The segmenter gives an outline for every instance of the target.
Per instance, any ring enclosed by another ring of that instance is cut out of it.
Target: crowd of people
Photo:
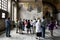
[[[32,33],[33,27],[35,26],[36,23],[36,20],[34,20],[34,22],[32,20],[25,20],[26,19],[22,20],[22,19],[20,19],[17,21],[17,26],[16,26],[16,33],[18,33],[19,30],[19,33],[22,33],[23,34],[23,31],[27,31],[28,34],[29,32]],[[33,34],[35,30],[33,31]],[[34,28],[35,29],[35,28]]]
[[[36,39],[41,38],[39,37],[45,38],[45,31],[47,28],[48,27],[50,31],[52,38],[53,36],[53,32],[54,28],[56,25],[54,20],[51,16],[50,22],[49,20],[49,23],[45,17],[41,18],[44,20],[42,20],[39,18],[38,17],[36,21],[36,19],[32,20],[27,20],[23,19],[22,21],[21,17],[19,20],[16,20],[16,33],[24,34],[23,30],[24,31],[28,32],[27,33],[28,35],[30,31],[30,34],[36,34]],[[6,28],[6,35],[7,37],[11,37],[10,33],[11,25],[10,18],[8,18],[5,20]]]

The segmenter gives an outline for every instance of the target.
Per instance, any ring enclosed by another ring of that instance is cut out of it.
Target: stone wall
[[[43,12],[42,11],[39,13],[38,13],[36,8],[33,10],[31,12],[26,9],[27,8],[22,7],[22,8],[19,13],[20,13],[20,17],[23,19],[31,19],[40,17],[41,19],[43,16]]]
[[[41,19],[43,16],[43,7],[42,2],[36,2],[38,3],[33,2],[29,3],[30,2],[25,3],[27,2],[23,2],[19,3],[19,5],[21,8],[19,12],[21,18],[24,19],[32,19],[40,17]],[[32,8],[32,10],[30,11],[28,10],[29,8],[30,5]],[[38,10],[39,8],[41,12],[38,12],[37,7],[39,6]],[[21,6],[22,5],[24,6]]]
[[[0,19],[0,31],[3,31],[5,28],[5,21],[2,19]]]

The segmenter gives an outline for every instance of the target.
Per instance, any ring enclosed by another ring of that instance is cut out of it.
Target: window
[[[1,0],[4,1],[8,1],[6,0]]]
[[[1,2],[1,0],[0,0],[0,4]]]
[[[7,11],[8,7],[8,0],[0,0],[0,9]]]
[[[18,0],[14,0],[16,1]]]
[[[1,4],[1,0],[0,0],[0,4]]]
[[[1,8],[1,0],[0,1],[0,10]]]
[[[2,13],[2,18],[5,18],[5,13]]]
[[[1,8],[1,3],[0,5],[0,10]]]
[[[1,5],[0,8],[1,10]]]

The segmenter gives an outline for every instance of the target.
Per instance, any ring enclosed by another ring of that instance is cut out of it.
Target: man
[[[18,20],[19,29],[19,33],[22,33],[23,35],[23,20],[22,22],[21,17],[19,21]]]
[[[45,38],[45,30],[47,26],[47,19],[46,21],[45,17],[43,17],[43,20],[41,24],[42,28],[42,37]]]
[[[11,37],[10,32],[11,27],[11,23],[10,18],[8,18],[5,20],[6,32],[6,37]]]

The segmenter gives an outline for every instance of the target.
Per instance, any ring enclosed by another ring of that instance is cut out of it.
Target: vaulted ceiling
[[[39,1],[37,2],[41,1],[44,1],[56,3],[60,3],[60,0],[19,0],[19,2],[34,2]]]
[[[12,0],[14,1],[18,1],[18,3],[22,2],[26,2],[30,3],[28,2],[32,3],[35,2],[39,2],[39,3],[43,1],[49,2],[57,5],[58,4],[60,4],[60,0]]]
[[[20,0],[18,1],[21,2],[37,2],[38,1],[38,2],[43,0]]]
[[[60,3],[60,0],[11,0],[13,1],[24,2],[36,2],[45,1],[50,2],[56,4],[56,3]]]
[[[18,0],[21,1],[43,1],[41,0]]]

